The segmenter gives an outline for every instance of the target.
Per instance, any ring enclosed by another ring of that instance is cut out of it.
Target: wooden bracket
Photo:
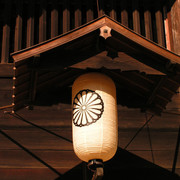
[[[153,90],[146,103],[146,106],[145,106],[148,110],[148,107],[152,104],[157,92],[158,92],[159,89],[163,84],[166,78],[166,76],[163,76],[156,85]]]
[[[104,26],[100,28],[100,37],[101,35],[104,39],[108,39],[107,38],[112,36],[111,33],[111,28],[107,26]]]

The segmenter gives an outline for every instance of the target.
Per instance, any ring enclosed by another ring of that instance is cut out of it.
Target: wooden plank
[[[12,77],[13,75],[13,64],[0,64],[0,77]]]
[[[75,18],[75,22],[74,25],[75,23],[75,28],[79,27],[82,23],[82,18],[81,5],[81,1],[78,0],[75,4],[75,13],[74,14]]]
[[[111,7],[110,13],[110,17],[116,20],[117,18],[117,11],[116,13],[117,1],[115,0],[111,0],[110,3],[110,9]]]
[[[34,17],[35,15],[34,8],[35,10],[34,5],[35,5],[33,0],[31,1],[29,1],[28,6],[28,12],[27,27],[27,36],[26,47],[29,47],[33,45],[34,43]]]
[[[63,0],[63,33],[68,32],[70,29],[70,1],[68,0]]]
[[[14,51],[17,51],[21,49],[22,47],[22,7],[23,3],[22,0],[16,0],[17,10],[16,23],[15,28],[15,32],[14,47]]]
[[[40,84],[48,80],[57,76],[58,75],[60,74],[58,72],[54,73],[56,72],[48,72],[46,73],[45,73],[41,75],[38,76],[38,82],[36,83]]]
[[[24,151],[19,149],[20,150],[0,150],[0,157],[1,155],[0,162],[0,168],[7,168],[5,167],[12,168],[41,168],[45,167],[45,166],[30,155]],[[31,152],[33,153],[41,159],[51,166],[55,168],[67,168],[71,169],[72,168],[81,162],[77,157],[74,152],[75,151],[65,151],[47,150],[32,150]]]
[[[127,1],[121,1],[121,23],[126,26],[128,27],[128,12],[127,5]]]
[[[158,44],[159,44],[164,47],[165,47],[165,43],[164,30],[164,24],[163,20],[162,11],[160,8],[159,6],[155,13],[156,24],[157,34],[157,38]]]
[[[4,127],[4,132],[14,138],[19,142],[29,149],[34,150],[38,149],[41,150],[45,149],[52,150],[57,150],[59,151],[64,150],[68,151],[73,150],[73,146],[71,142],[65,140],[64,138],[71,140],[72,136],[72,131],[71,127],[61,127],[54,129],[46,127],[46,129],[58,135],[57,137],[52,134],[32,126],[28,126],[28,123],[26,127],[11,128]],[[177,133],[176,131],[170,129],[166,130],[162,130],[154,129],[150,126],[150,130],[152,145],[154,151],[173,151],[176,145]],[[137,150],[146,151],[151,151],[150,147],[147,129],[145,126],[144,128],[136,137],[128,147],[127,150],[130,151],[139,151]],[[119,138],[118,141],[118,147],[124,148],[129,142],[134,135],[138,130],[138,128],[131,128],[127,129],[119,128],[118,133]],[[19,149],[14,144],[10,142],[4,137],[0,135],[1,150],[12,150]],[[61,119],[66,117],[61,116]],[[68,120],[71,121],[71,119]]]
[[[170,48],[169,49],[173,51],[174,51],[174,42],[172,32],[172,25],[171,18],[171,14],[169,11],[167,14],[168,26],[169,38]]]
[[[102,0],[98,0],[97,2],[98,16],[99,17],[104,15],[105,13],[105,9],[104,8],[105,4],[104,6],[104,1]]]
[[[29,92],[30,91],[27,90],[23,91],[24,92],[17,94],[13,94],[15,93],[14,91],[12,96],[13,100],[13,103],[16,105],[20,103],[24,104],[26,102],[27,105],[28,94],[29,96]]]
[[[150,150],[146,151],[140,150],[129,150],[127,151],[137,156],[146,160],[150,162],[153,162],[151,154],[151,151]],[[136,164],[131,164],[133,167],[133,165],[136,166]]]
[[[5,106],[13,104],[12,103],[12,90],[0,90],[0,106]],[[1,121],[1,117],[0,119]]]
[[[157,97],[157,91],[161,88],[165,81],[165,77],[162,77],[156,85],[155,85],[153,90],[152,90],[151,94],[148,98],[146,104],[147,108],[150,104],[151,105],[155,98],[156,95]]]
[[[10,35],[10,21],[11,11],[8,9],[11,9],[11,1],[7,0],[9,1],[5,1],[4,15],[3,22],[3,28],[2,43],[1,59],[1,63],[8,63],[9,59],[9,51]]]
[[[24,64],[20,66],[16,68],[17,67],[13,67],[14,73],[14,77],[21,76],[19,75],[25,74],[29,72],[29,70],[27,66],[27,64]]]
[[[18,128],[10,130],[4,130],[5,134],[6,133],[27,148],[31,150],[37,150],[35,149],[41,150],[45,150],[45,149],[57,151],[73,151],[73,145],[71,142],[67,141],[64,139],[62,138],[66,138],[70,140],[71,140],[72,136],[72,131],[71,127],[59,128],[56,130],[48,130],[50,131],[57,134],[57,136],[32,126],[31,128],[27,128],[27,127],[23,129],[22,128]],[[1,135],[0,136],[0,141],[1,145],[0,149],[3,150],[11,150],[20,149],[16,146],[6,138]]]
[[[58,35],[58,20],[59,22],[58,17],[58,1],[57,0],[53,0],[52,3],[51,18],[51,38],[52,38]]]
[[[12,78],[0,78],[0,90],[12,90]]]
[[[180,110],[180,92],[179,94],[180,88],[177,92],[172,98],[171,102],[167,105],[166,110],[170,112],[175,112]]]
[[[52,110],[48,105],[47,107],[35,106],[33,111],[31,111],[27,109],[23,109],[18,111],[18,114],[22,115],[23,117],[31,122],[48,129],[56,129],[59,127],[70,127],[72,126],[71,115],[71,105],[69,104],[59,104],[58,107],[55,106],[53,111],[53,107]],[[19,128],[17,127],[24,128],[32,128],[32,125],[30,125],[12,116],[7,114],[6,113],[5,117],[2,111],[0,111],[0,120],[1,118],[0,124],[1,128]],[[55,111],[56,108],[60,109]],[[66,137],[69,138],[71,138],[71,136]]]
[[[86,1],[86,5],[87,9],[86,11],[86,15],[87,19],[86,17],[87,21],[87,22],[92,21],[94,17],[93,6],[93,2],[91,1]]]
[[[160,166],[164,168],[171,168],[173,163],[174,154],[174,150],[170,151],[162,150],[164,151],[154,151],[155,163]],[[178,168],[180,168],[180,157],[178,157],[178,160],[176,166]]]
[[[40,9],[39,24],[39,42],[42,42],[46,40],[46,29],[47,23],[46,25],[47,17],[47,9],[46,11],[47,5],[47,1],[45,0],[41,0],[40,3]]]
[[[17,78],[15,77],[13,77],[14,85],[15,86],[21,85],[21,84],[25,83],[25,82],[30,80],[30,72],[23,74]]]
[[[145,34],[146,38],[151,39],[149,40],[153,40],[152,25],[151,13],[150,8],[147,4],[146,2],[143,3],[144,9],[144,16],[145,30]]]
[[[55,179],[59,178],[57,174],[56,174],[52,171],[50,169],[43,167],[39,167],[41,168],[0,168],[0,178],[4,180],[12,180],[12,176],[13,178],[13,180],[25,180],[23,179],[29,180],[34,179],[32,180],[37,180],[41,179],[46,180]],[[61,168],[56,170],[63,173],[64,172],[68,171],[70,169],[63,168],[65,169]]]
[[[141,34],[140,20],[139,5],[139,0],[133,0],[132,3],[133,13],[132,11],[133,21],[133,30],[138,33]]]
[[[27,90],[29,90],[30,86],[30,82],[26,81],[28,82],[24,82],[24,83],[17,86],[13,86],[13,91],[14,89],[13,93],[16,95]]]

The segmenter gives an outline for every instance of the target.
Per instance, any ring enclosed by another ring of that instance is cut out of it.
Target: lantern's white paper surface
[[[77,156],[82,160],[87,162],[93,159],[101,159],[104,161],[111,159],[114,155],[117,149],[118,133],[117,106],[116,99],[116,88],[114,82],[107,76],[103,74],[97,73],[89,73],[82,75],[76,79],[72,87],[73,121],[72,119],[73,135],[73,144],[74,150]]]

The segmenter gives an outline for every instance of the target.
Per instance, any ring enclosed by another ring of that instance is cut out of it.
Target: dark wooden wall
[[[115,0],[110,1],[108,0],[92,0],[88,1],[84,0],[36,0],[0,0],[0,51],[1,63],[6,63],[11,62],[10,53],[28,47],[59,35],[88,22],[104,14],[106,14],[119,22],[151,40],[156,42],[162,46],[166,47],[164,24],[165,14],[163,9],[167,7],[163,0],[159,1],[151,0],[153,1],[137,0],[121,0],[123,1]]]
[[[26,121],[17,118],[11,115],[0,112],[0,126],[2,131],[33,153],[32,156],[16,144],[0,133],[0,179],[12,179],[32,179],[37,180],[41,178],[49,180],[57,178],[59,175],[53,171],[33,156],[34,154],[36,156],[58,171],[62,176],[78,165],[81,161],[76,156],[73,151],[72,143],[70,141],[72,140],[71,117],[71,106],[66,104],[60,104],[50,107],[34,107],[33,111],[26,109],[18,111],[17,114],[21,115]],[[127,163],[123,161],[124,166],[119,167],[115,165],[107,168],[105,173],[107,174],[113,171],[126,171],[127,174],[133,169],[141,169],[142,173],[149,169],[149,171],[154,170],[158,171],[157,167],[153,167],[153,163],[161,167],[166,171],[167,169],[171,175],[171,173],[178,133],[179,117],[177,114],[168,114],[167,112],[174,112],[176,103],[180,100],[179,96],[176,96],[177,100],[173,101],[168,107],[166,112],[161,117],[154,117],[150,122],[148,127],[146,125],[126,149],[130,153],[134,155],[135,160],[128,157],[123,157],[121,153],[117,156],[116,163],[121,163],[123,158],[127,158]],[[139,129],[146,121],[145,114],[136,109],[129,109],[119,106],[118,105],[119,133],[119,147],[124,149]],[[178,157],[176,167],[176,173],[180,175],[180,157]],[[150,163],[147,167],[136,159],[137,158],[148,161]],[[81,166],[77,170],[83,178],[83,167]],[[133,178],[142,180],[141,176],[133,174]],[[44,129],[34,126],[34,124],[39,126]],[[148,114],[148,118],[150,118],[151,114]],[[147,132],[149,127],[150,133]],[[150,135],[151,141],[150,143],[149,135]],[[77,177],[75,173],[73,177]],[[105,163],[106,167],[109,164]]]

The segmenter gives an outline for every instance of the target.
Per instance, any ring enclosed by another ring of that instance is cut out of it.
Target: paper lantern
[[[72,118],[73,140],[73,144],[74,150],[77,156],[82,160],[87,162],[91,160],[98,159],[104,161],[111,159],[114,155],[117,149],[118,131],[117,113],[116,92],[116,88],[114,83],[111,78],[103,74],[99,73],[88,73],[83,75],[82,75],[76,79],[72,87],[72,95],[73,113]]]

